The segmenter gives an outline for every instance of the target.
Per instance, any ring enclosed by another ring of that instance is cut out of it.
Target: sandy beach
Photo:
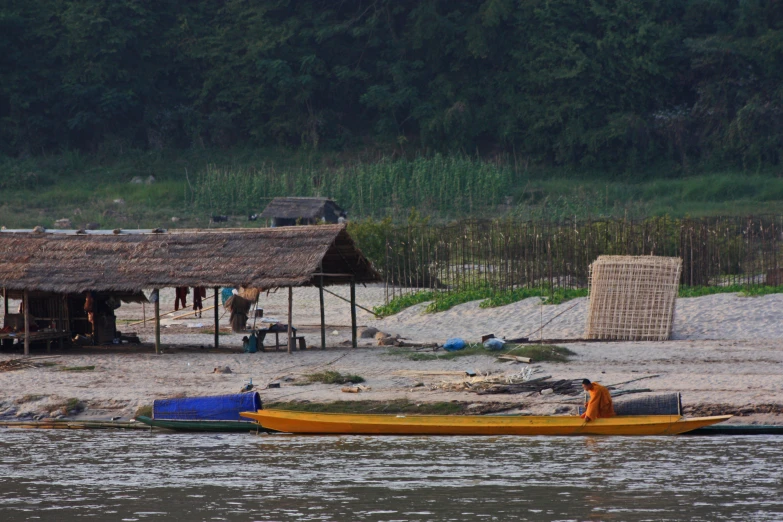
[[[118,314],[120,330],[137,332],[144,344],[70,349],[50,359],[34,359],[57,364],[0,373],[0,413],[9,419],[61,414],[69,399],[78,399],[84,409],[73,418],[131,418],[139,407],[150,405],[154,399],[175,396],[235,393],[249,380],[261,388],[274,381],[281,387],[260,391],[264,402],[301,400],[317,402],[406,399],[415,402],[459,401],[465,403],[503,402],[516,411],[544,414],[574,411],[578,401],[559,395],[487,395],[442,389],[442,384],[466,379],[457,375],[421,375],[423,371],[440,372],[472,370],[497,375],[518,373],[523,365],[500,362],[490,354],[446,360],[412,361],[397,349],[375,346],[375,340],[362,340],[358,349],[350,348],[350,312],[348,304],[333,296],[326,295],[327,348],[287,353],[283,350],[246,354],[241,351],[242,334],[222,334],[218,351],[212,345],[212,311],[205,312],[203,318],[163,319],[162,335],[163,353],[157,356],[152,348],[152,325],[122,326],[142,317],[142,305],[123,305]],[[783,325],[779,319],[783,304],[783,294],[746,299],[733,293],[677,300],[673,340],[666,342],[567,343],[575,355],[566,363],[533,363],[542,373],[557,379],[591,379],[608,385],[656,375],[623,388],[650,388],[654,393],[681,392],[686,413],[699,414],[735,413],[734,423],[783,423],[783,380],[779,379],[783,361]],[[579,338],[583,333],[587,300],[580,299],[553,306],[542,306],[535,297],[496,309],[481,309],[478,302],[467,303],[438,314],[422,314],[422,304],[380,321],[360,310],[357,322],[417,343],[442,343],[446,338],[458,336],[474,342],[487,333],[508,337]],[[318,289],[303,288],[294,291],[294,321],[309,345],[320,346]],[[304,384],[304,375],[325,370],[362,375],[369,389],[356,394],[342,392],[340,385]],[[258,302],[267,317],[285,319],[287,292],[263,294]],[[383,302],[386,290],[379,285],[358,289],[358,303],[369,308]],[[163,292],[162,311],[173,309],[173,293]],[[61,371],[65,367],[96,367],[88,371]],[[230,367],[231,374],[212,373],[215,367]],[[17,353],[3,352],[0,360],[20,358]],[[221,328],[228,326],[228,318],[221,308]],[[331,289],[347,298],[348,288]],[[47,355],[37,350],[36,357]]]

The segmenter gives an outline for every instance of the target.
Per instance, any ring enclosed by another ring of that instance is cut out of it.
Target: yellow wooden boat
[[[241,412],[240,415],[254,420],[267,429],[279,432],[302,434],[354,434],[377,435],[621,435],[625,436],[644,435],[675,435],[728,420],[731,415],[694,418],[686,418],[675,415],[620,416],[587,422],[576,416],[463,416],[437,415],[382,415],[313,413],[270,409],[253,412]]]

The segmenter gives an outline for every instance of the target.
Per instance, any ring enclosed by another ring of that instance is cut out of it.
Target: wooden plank
[[[533,359],[526,357],[510,355],[502,355],[497,357],[499,358],[497,359],[507,360],[525,363],[531,363]]]

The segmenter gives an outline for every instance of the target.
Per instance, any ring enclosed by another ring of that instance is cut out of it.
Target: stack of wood
[[[574,396],[582,393],[581,381],[577,380],[552,380],[551,376],[547,376],[522,382],[503,384],[498,383],[485,387],[480,387],[469,390],[481,395],[488,394],[517,394],[521,393],[540,394],[553,394]]]
[[[0,361],[0,372],[12,371],[33,368],[37,368],[50,365],[51,363],[48,364],[40,361],[40,359],[51,359],[59,356],[42,356],[44,357],[20,359],[12,359],[4,361]]]

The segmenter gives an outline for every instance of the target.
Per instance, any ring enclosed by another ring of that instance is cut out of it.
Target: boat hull
[[[241,416],[252,419],[265,428],[273,431],[302,434],[416,435],[619,435],[627,436],[650,435],[675,435],[728,420],[731,416],[706,417],[687,419],[674,415],[638,416],[615,417],[586,422],[579,417],[567,416],[457,416],[435,415],[375,415],[312,413],[280,410],[260,410],[256,412],[240,412]]]
[[[136,420],[151,427],[177,431],[198,432],[247,432],[256,430],[265,431],[257,423],[249,421],[179,420],[159,420],[144,416],[137,416]]]

